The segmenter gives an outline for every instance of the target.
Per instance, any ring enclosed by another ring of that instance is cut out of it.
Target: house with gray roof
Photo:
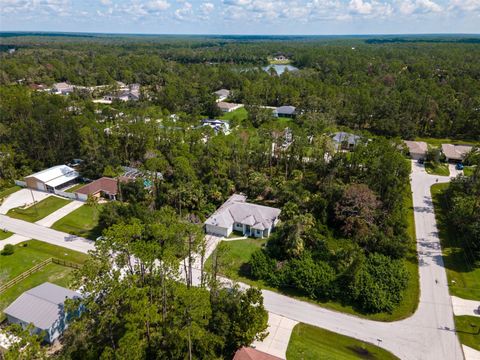
[[[421,159],[425,159],[428,151],[428,147],[426,142],[418,141],[411,141],[405,140],[404,142],[408,149],[409,154],[412,159],[417,160]]]
[[[20,324],[24,329],[31,323],[34,327],[33,332],[39,334],[45,331],[45,341],[51,343],[59,337],[65,330],[68,326],[68,322],[71,317],[79,314],[68,314],[65,312],[64,305],[66,299],[76,299],[81,298],[80,294],[76,292],[51,283],[46,282],[25,292],[20,296],[4,310],[5,315],[10,323]]]
[[[275,117],[283,117],[292,118],[296,116],[296,108],[293,106],[280,106],[275,109],[273,113]]]
[[[337,150],[351,150],[360,142],[361,138],[360,136],[353,134],[345,132],[338,132],[333,134],[332,140],[334,141],[336,151]]]
[[[230,90],[226,89],[221,89],[215,92],[214,93],[217,99],[217,102],[222,102],[227,99],[230,95]]]
[[[446,144],[442,144],[442,151],[445,156],[447,161],[455,162],[459,162],[463,161],[463,160],[470,151],[472,151],[473,147],[468,145],[458,145]]]
[[[278,218],[281,211],[280,209],[254,204],[246,202],[247,197],[242,194],[234,194],[205,221],[205,233],[220,236],[227,237],[234,231],[240,232],[245,236],[250,236],[260,238],[267,238],[278,222]]]

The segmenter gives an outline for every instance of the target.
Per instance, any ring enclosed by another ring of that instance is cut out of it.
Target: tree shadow
[[[372,360],[377,359],[377,357],[369,351],[369,350],[357,345],[353,345],[345,347],[357,355],[359,359],[365,359]]]

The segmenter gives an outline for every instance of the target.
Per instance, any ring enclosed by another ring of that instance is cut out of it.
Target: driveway
[[[480,301],[472,300],[468,300],[453,296],[452,297],[452,302],[454,314],[457,316],[464,316],[462,315],[475,316],[480,317]]]
[[[36,222],[36,224],[47,227],[51,227],[54,223],[67,215],[77,209],[84,205],[84,202],[78,201],[77,202],[76,200],[71,202],[40,220]]]
[[[32,204],[34,200],[38,202],[52,195],[53,194],[34,190],[26,189],[22,189],[8,196],[3,202],[0,206],[0,214],[6,214],[10,209],[31,204]]]
[[[258,350],[278,357],[286,360],[286,353],[293,328],[298,324],[298,322],[273,313],[269,313],[268,326],[268,336],[262,341],[255,341],[252,345],[252,347]]]
[[[63,232],[58,231],[33,223],[11,218],[4,215],[0,215],[0,228],[4,228],[18,235],[31,239],[35,239],[59,246],[62,246],[66,248],[84,253],[94,249],[94,241],[89,240],[81,237],[77,237]],[[13,236],[1,241],[2,245],[8,244]]]

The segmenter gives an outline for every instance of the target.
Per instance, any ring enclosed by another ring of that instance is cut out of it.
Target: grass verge
[[[21,189],[21,187],[16,185],[11,187],[0,189],[0,199],[2,199],[15,192]]]
[[[49,196],[43,200],[27,208],[15,208],[8,211],[7,215],[14,218],[30,222],[35,222],[43,218],[66,205],[71,202],[70,200],[59,198],[55,196]]]
[[[12,232],[0,230],[0,240],[3,240],[8,238],[12,235],[14,234]]]
[[[368,359],[370,360],[399,359],[391,353],[372,344],[358,340],[323,329],[305,324],[301,323],[294,327],[288,347],[286,356],[288,360],[314,360],[319,359],[328,360],[332,360],[343,359],[341,360]]]
[[[457,333],[461,343],[472,348],[480,351],[480,318],[473,316],[455,316],[455,325]]]
[[[474,266],[473,261],[470,257],[464,250],[460,243],[457,241],[455,231],[448,226],[448,215],[443,208],[441,195],[448,186],[448,184],[436,184],[431,187],[432,198],[434,205],[437,225],[442,246],[443,257],[448,279],[450,294],[466,299],[476,300],[480,300],[480,268]]]
[[[66,232],[70,234],[91,239],[95,239],[102,234],[101,233],[98,228],[99,214],[101,210],[101,205],[93,206],[83,205],[53,224],[52,228],[59,231]]]

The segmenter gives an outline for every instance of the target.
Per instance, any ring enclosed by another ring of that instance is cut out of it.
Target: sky
[[[131,33],[156,34],[255,34],[270,35],[283,34],[304,35],[394,34],[449,33],[480,33],[480,0],[295,0],[291,1],[253,0],[0,0],[0,31],[48,31],[71,32]]]

